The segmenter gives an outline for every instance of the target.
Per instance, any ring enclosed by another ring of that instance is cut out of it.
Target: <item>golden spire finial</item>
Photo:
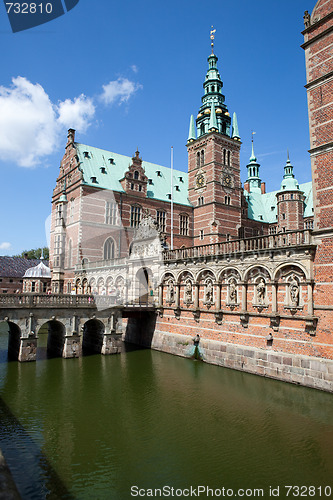
[[[211,28],[210,35],[210,39],[212,40],[211,44],[212,50],[212,55],[214,52],[214,41],[216,29],[213,29],[213,26],[211,26],[212,30]]]

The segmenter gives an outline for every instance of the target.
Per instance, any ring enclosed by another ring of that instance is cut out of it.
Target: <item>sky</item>
[[[75,128],[78,142],[129,156],[138,148],[143,160],[170,167],[170,151],[173,146],[174,168],[187,172],[187,141],[190,117],[198,113],[203,93],[202,85],[208,67],[207,58],[210,53],[210,26],[216,28],[214,53],[219,57],[218,66],[224,86],[225,102],[231,115],[236,111],[242,144],[241,151],[241,178],[245,182],[253,130],[255,153],[261,166],[260,173],[268,191],[279,189],[288,148],[295,175],[300,183],[311,181],[307,106],[305,62],[302,33],[304,10],[313,11],[316,0],[239,0],[235,2],[224,0],[205,2],[196,0],[142,1],[80,0],[77,6],[64,15],[46,24],[17,33],[12,33],[4,4],[0,2],[0,33],[1,55],[0,86],[0,255],[14,255],[26,250],[47,245],[45,222],[51,211],[51,198],[66,143],[67,128]]]

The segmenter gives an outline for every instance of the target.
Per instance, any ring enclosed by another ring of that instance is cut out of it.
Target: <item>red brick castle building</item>
[[[115,296],[118,304],[150,296],[159,314],[150,322],[123,322],[124,339],[176,354],[186,356],[194,336],[200,332],[200,352],[207,362],[292,382],[332,391],[333,369],[333,264],[332,69],[333,0],[319,0],[311,16],[305,12],[304,48],[306,55],[311,147],[312,181],[299,185],[288,154],[278,191],[266,192],[253,146],[247,169],[247,179],[243,187],[240,180],[240,153],[241,144],[236,115],[231,119],[222,90],[223,86],[213,45],[203,86],[202,102],[196,118],[191,117],[188,139],[188,173],[145,162],[137,150],[132,158],[76,142],[74,130],[69,130],[66,148],[53,196],[50,259],[53,291],[63,293],[87,293]],[[160,254],[152,235],[154,230],[161,245]]]

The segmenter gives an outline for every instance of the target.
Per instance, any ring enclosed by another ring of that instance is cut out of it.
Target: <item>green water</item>
[[[0,334],[0,445],[16,480],[23,499],[131,499],[131,485],[146,489],[167,486],[182,489],[203,485],[215,489],[264,489],[264,498],[271,498],[268,488],[280,486],[279,498],[287,498],[284,485],[333,486],[333,395],[295,386],[149,350],[133,350],[119,355],[107,356],[96,355],[75,359],[45,359],[45,348],[40,348],[38,361],[34,363],[7,362],[6,353],[7,336]],[[314,498],[326,497],[317,490]],[[46,346],[45,334],[39,344]]]

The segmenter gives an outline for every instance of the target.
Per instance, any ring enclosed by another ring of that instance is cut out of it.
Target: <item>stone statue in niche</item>
[[[298,306],[299,304],[299,284],[294,275],[293,275],[291,280],[289,283],[289,288],[291,303],[294,306]]]
[[[168,303],[173,303],[175,300],[175,293],[174,284],[172,280],[171,279],[168,283],[168,285],[166,299]]]
[[[229,287],[229,299],[230,303],[236,304],[237,302],[237,291],[236,280],[237,279],[233,278],[230,280]]]
[[[186,283],[185,290],[185,303],[191,303],[192,301],[192,284],[190,280],[189,279]]]
[[[205,303],[209,304],[213,303],[213,286],[211,281],[209,281],[206,283],[205,296]]]
[[[266,293],[266,286],[265,282],[263,278],[262,277],[256,287],[257,292],[257,296],[258,304],[264,304],[265,297]]]

